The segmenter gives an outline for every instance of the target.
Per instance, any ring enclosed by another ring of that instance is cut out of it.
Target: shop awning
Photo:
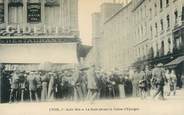
[[[179,57],[165,65],[167,67],[176,67],[176,66],[184,61],[184,56],[180,56],[182,57]]]
[[[0,63],[17,64],[38,64],[47,62],[55,64],[78,64],[77,49],[77,44],[75,43],[32,43],[30,44],[0,44]]]

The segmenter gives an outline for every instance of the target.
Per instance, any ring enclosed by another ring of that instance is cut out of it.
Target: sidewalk
[[[96,100],[92,105],[89,101],[81,102],[75,102],[77,101],[71,102],[63,102],[59,101],[53,102],[33,103],[22,103],[8,104],[4,104],[0,105],[0,113],[3,115],[48,115],[52,114],[53,115],[57,115],[73,113],[73,115],[79,114],[82,115],[90,114],[92,113],[96,115],[102,115],[102,113],[106,115],[110,114],[111,115],[115,113],[117,115],[123,115],[121,114],[128,115],[184,115],[184,89],[180,89],[182,90],[177,90],[176,95],[177,96],[170,96],[165,98],[167,99],[163,101],[161,100],[154,100],[150,98],[144,99],[146,100],[142,100],[139,98],[128,98],[122,99],[102,100]],[[54,111],[50,111],[50,109],[54,109]]]

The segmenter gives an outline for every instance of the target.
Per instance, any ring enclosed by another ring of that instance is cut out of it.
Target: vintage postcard
[[[78,115],[96,114],[103,115],[113,114],[126,115],[184,115],[184,0],[0,0],[0,115],[58,115],[67,114]]]

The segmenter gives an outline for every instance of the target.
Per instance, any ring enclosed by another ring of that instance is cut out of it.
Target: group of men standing
[[[162,64],[157,64],[159,65],[155,65],[155,66],[152,70],[147,66],[144,68],[140,70],[133,75],[135,75],[132,81],[133,81],[134,91],[135,96],[139,96],[143,99],[145,99],[147,97],[152,96],[152,98],[154,98],[158,97],[163,100],[165,99],[164,96],[169,96],[172,92],[174,96],[176,94],[176,90],[177,78],[175,73],[174,70],[165,69]]]
[[[10,89],[5,89],[9,91],[9,102],[24,101],[52,101],[56,99],[67,100],[88,100],[93,101],[96,99],[106,99],[132,97],[130,96],[145,98],[148,96],[152,96],[154,98],[158,96],[162,99],[164,99],[164,90],[168,95],[172,92],[176,93],[176,76],[173,72],[169,73],[159,65],[155,66],[152,70],[147,66],[139,71],[135,71],[132,75],[127,72],[123,72],[118,69],[116,69],[110,72],[104,72],[102,68],[94,65],[85,68],[77,69],[70,69],[59,71],[17,71],[19,70],[14,71],[7,77],[7,75],[3,76],[9,79]]]

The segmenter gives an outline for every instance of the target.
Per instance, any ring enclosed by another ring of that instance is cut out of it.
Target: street
[[[34,103],[22,103],[2,104],[0,106],[0,110],[2,114],[3,115],[46,115],[53,114],[51,115],[66,114],[75,114],[77,113],[81,115],[88,113],[101,114],[105,114],[105,115],[113,113],[119,114],[142,115],[183,115],[184,111],[184,89],[180,90],[177,90],[177,92],[176,96],[171,96],[167,97],[167,99],[163,101],[159,100],[154,100],[150,98],[148,98],[144,100],[142,100],[138,98],[131,98],[112,100],[102,100],[91,103],[89,101],[81,102],[59,102],[61,101],[54,102]]]

